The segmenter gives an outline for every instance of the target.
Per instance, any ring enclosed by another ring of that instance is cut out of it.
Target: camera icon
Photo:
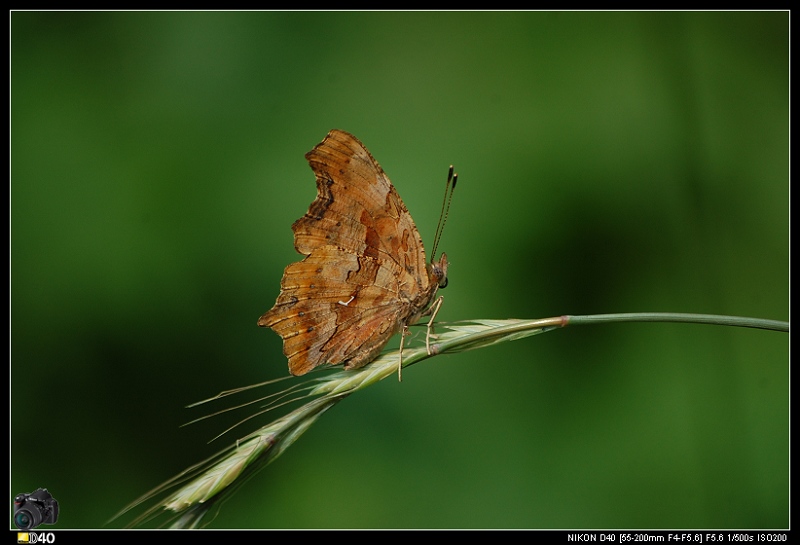
[[[36,528],[42,523],[51,525],[57,523],[59,508],[58,503],[48,491],[46,488],[40,488],[31,493],[22,493],[17,495],[14,501],[15,505],[14,520],[15,525],[21,530],[30,530]]]

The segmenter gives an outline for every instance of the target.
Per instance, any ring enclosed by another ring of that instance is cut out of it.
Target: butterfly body
[[[437,289],[445,284],[448,264],[444,253],[438,261],[427,264],[421,238],[410,214],[383,170],[360,141],[345,131],[333,130],[306,157],[316,176],[317,194],[307,213],[292,225],[296,250],[306,257],[286,267],[281,283],[281,292],[274,306],[258,320],[258,325],[271,328],[282,337],[290,372],[299,376],[318,366],[344,364],[346,369],[358,368],[374,360],[393,335],[415,322],[424,314],[436,295]]]

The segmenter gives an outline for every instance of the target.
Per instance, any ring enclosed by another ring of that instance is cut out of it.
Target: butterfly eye
[[[446,288],[448,284],[448,279],[445,275],[439,282],[439,288],[442,289]]]

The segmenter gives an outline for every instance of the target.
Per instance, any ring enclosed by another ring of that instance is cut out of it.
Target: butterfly
[[[281,291],[274,306],[258,320],[258,326],[271,328],[281,336],[291,375],[302,375],[319,366],[344,364],[344,369],[358,369],[375,359],[394,334],[402,332],[400,354],[408,326],[431,313],[430,328],[442,298],[432,305],[438,289],[446,287],[448,263],[446,253],[427,264],[421,237],[408,210],[384,171],[366,148],[356,137],[342,130],[331,130],[324,139],[305,156],[316,176],[317,194],[307,213],[292,224],[295,249],[305,258],[286,267],[281,282]],[[447,185],[454,188],[457,178],[451,167]]]

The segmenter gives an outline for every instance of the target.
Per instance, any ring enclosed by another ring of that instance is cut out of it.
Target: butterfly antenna
[[[442,208],[434,239],[434,242],[431,257],[431,261],[434,260],[438,246],[448,215],[453,193],[457,182],[458,174],[454,172],[454,166],[450,164],[446,185]]]

